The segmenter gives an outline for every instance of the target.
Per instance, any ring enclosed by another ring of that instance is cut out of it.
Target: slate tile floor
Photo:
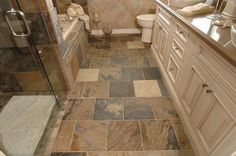
[[[69,94],[67,103],[63,120],[54,144],[51,156],[158,156],[193,156],[192,148],[183,130],[183,128],[176,112],[173,107],[173,104],[164,85],[161,73],[158,68],[149,46],[140,42],[140,36],[116,36],[108,38],[99,38],[89,37],[90,47],[86,57],[83,61],[74,89]]]

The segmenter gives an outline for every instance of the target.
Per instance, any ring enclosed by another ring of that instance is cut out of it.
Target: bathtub
[[[78,18],[73,18],[72,20],[68,20],[68,18],[66,14],[60,14],[58,15],[61,28],[62,32],[63,39],[66,40],[66,39],[69,35],[72,31],[73,33],[73,31],[78,23]]]

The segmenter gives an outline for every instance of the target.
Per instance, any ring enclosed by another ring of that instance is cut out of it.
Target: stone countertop
[[[177,12],[178,9],[173,7],[169,6],[167,0],[156,0],[159,6],[163,7],[166,10],[190,28],[190,30],[197,34],[199,37],[207,43],[231,64],[236,67],[236,47],[233,46],[231,42],[231,37],[230,33],[231,29],[229,28],[224,28],[224,29],[218,26],[212,24],[213,20],[206,17],[207,16],[206,14],[202,14],[197,16],[190,16],[192,17],[182,15]]]

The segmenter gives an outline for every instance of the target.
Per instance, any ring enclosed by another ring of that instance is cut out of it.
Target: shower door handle
[[[24,13],[22,11],[18,10],[11,9],[11,10],[5,12],[5,13],[4,17],[10,29],[12,34],[14,35],[12,36],[19,37],[27,37],[31,35],[31,31],[28,23]],[[27,32],[26,33],[22,33],[20,34],[16,33],[14,29],[8,16],[9,15],[20,15],[20,16],[22,19]]]

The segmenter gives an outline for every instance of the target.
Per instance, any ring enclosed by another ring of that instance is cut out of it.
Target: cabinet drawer
[[[190,34],[188,30],[184,28],[185,27],[180,24],[181,23],[176,22],[175,27],[175,33],[178,38],[182,41],[183,41],[184,45],[185,44],[189,41],[189,36]]]
[[[168,25],[170,25],[171,21],[171,15],[168,13],[166,13],[168,12],[163,9],[159,7],[157,9],[157,14],[159,18],[157,18],[164,22]]]
[[[167,68],[167,72],[173,84],[175,84],[175,83],[180,71],[180,67],[177,62],[173,56],[174,55],[170,55],[168,62]]]
[[[181,62],[182,63],[183,63],[183,59],[185,51],[183,47],[182,47],[180,43],[177,43],[179,42],[175,39],[173,39],[172,43],[171,48],[174,54],[175,53],[176,54]]]

